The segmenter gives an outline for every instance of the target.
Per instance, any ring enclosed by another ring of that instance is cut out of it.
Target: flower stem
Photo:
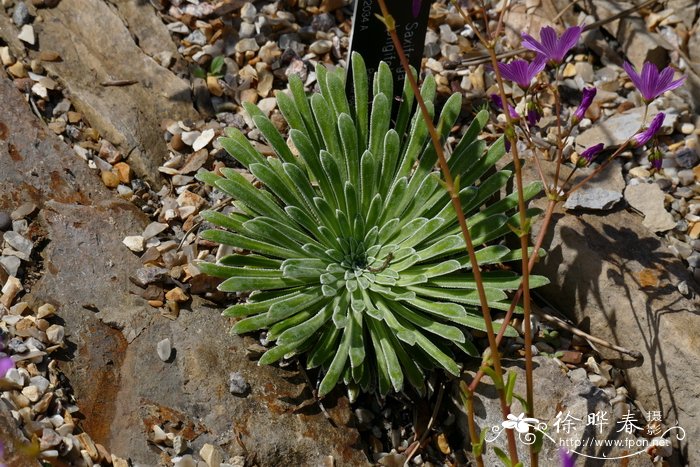
[[[443,175],[444,181],[457,217],[469,257],[482,311],[497,380],[495,384],[499,389],[499,397],[504,420],[510,412],[506,399],[504,389],[503,374],[490,310],[486,296],[480,269],[460,199],[447,163],[441,142],[427,108],[421,96],[419,88],[411,69],[396,30],[394,21],[388,10],[384,0],[378,0],[384,21],[410,85],[415,96],[423,118],[428,128],[429,133],[438,158],[438,163]],[[518,463],[517,449],[513,429],[507,431],[509,454],[514,465]]]

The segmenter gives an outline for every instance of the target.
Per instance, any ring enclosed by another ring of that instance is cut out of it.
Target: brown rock
[[[211,94],[215,96],[222,96],[224,92],[219,82],[218,77],[214,76],[208,76],[206,80],[207,86]]]
[[[201,149],[189,155],[184,165],[179,169],[179,173],[184,174],[188,174],[196,172],[198,170],[207,162],[209,155],[208,151],[205,149]]]
[[[127,184],[131,181],[132,177],[132,172],[131,168],[127,163],[123,162],[119,162],[114,165],[114,169],[118,176],[121,183]]]
[[[39,55],[39,59],[45,62],[56,62],[61,61],[61,56],[57,52],[49,51],[40,51]]]
[[[18,78],[27,78],[27,71],[22,62],[18,61],[12,65],[7,68],[7,70],[13,77]]]
[[[569,351],[564,351],[559,359],[563,362],[575,365],[579,364],[582,360],[583,353],[577,351],[573,351],[567,350]]]
[[[179,286],[168,291],[165,295],[166,300],[170,301],[179,302],[186,302],[190,298]]]
[[[77,123],[81,121],[82,120],[82,116],[79,112],[69,111],[67,115],[68,117],[68,121],[71,123]]]
[[[109,188],[115,188],[120,184],[120,180],[118,175],[112,171],[102,171],[101,176],[103,183]]]
[[[180,152],[187,148],[187,145],[183,142],[181,134],[180,135],[179,133],[172,136],[170,143],[171,148],[175,151]]]

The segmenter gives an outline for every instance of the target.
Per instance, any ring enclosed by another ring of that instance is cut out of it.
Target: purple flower
[[[498,66],[503,77],[518,84],[521,88],[526,89],[530,86],[532,79],[543,70],[546,64],[546,58],[538,55],[536,59],[530,63],[524,60],[514,60],[509,63],[499,63]]]
[[[0,378],[5,377],[6,373],[12,368],[14,368],[14,361],[9,357],[3,357],[1,358],[0,359]]]
[[[687,76],[682,76],[677,80],[673,81],[674,71],[671,67],[666,67],[660,73],[656,66],[650,62],[645,62],[643,66],[641,75],[637,74],[636,69],[628,62],[624,62],[623,67],[631,79],[635,86],[640,92],[643,98],[647,103],[652,101],[665,92],[676,88],[682,85]]]
[[[593,87],[594,88],[584,88],[582,98],[579,106],[573,115],[573,119],[574,123],[580,122],[584,117],[585,113],[591,104],[597,92],[597,89]]]
[[[574,467],[575,465],[575,461],[574,456],[564,449],[560,449],[560,451],[561,467]]]
[[[653,119],[646,130],[641,131],[643,132],[638,133],[632,137],[631,142],[634,147],[640,147],[646,144],[654,137],[661,127],[665,117],[664,113],[660,111]]]
[[[584,167],[591,163],[594,158],[601,152],[603,151],[604,147],[604,143],[598,143],[598,144],[591,146],[586,149],[581,153],[579,158],[577,161],[577,166]]]
[[[502,101],[499,95],[495,94],[492,94],[489,96],[493,103],[496,107],[497,108],[502,110],[503,108]],[[508,108],[510,115],[511,118],[515,119],[519,119],[520,117],[516,110],[515,109],[512,105],[508,104]]]
[[[566,54],[575,46],[579,39],[583,29],[579,26],[574,26],[566,29],[560,38],[552,27],[547,26],[540,29],[540,34],[541,42],[536,41],[533,37],[523,32],[522,35],[522,47],[536,52],[540,55],[545,57],[547,61],[555,63],[561,63]]]

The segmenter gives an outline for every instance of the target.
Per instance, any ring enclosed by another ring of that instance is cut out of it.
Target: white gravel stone
[[[206,147],[210,143],[213,138],[215,134],[214,129],[207,129],[200,134],[192,144],[192,148],[194,151],[198,151]]]
[[[63,326],[54,324],[49,327],[46,331],[47,338],[51,343],[56,344],[62,344],[64,340],[65,336],[65,330]]]
[[[142,235],[144,240],[148,240],[156,236],[168,228],[167,224],[156,222],[151,222],[145,229]]]
[[[166,338],[157,343],[157,352],[160,359],[165,362],[170,358],[172,352],[172,348],[171,344],[170,339]]]
[[[191,146],[192,146],[197,139],[201,134],[201,132],[197,131],[185,131],[181,133],[182,140],[186,145]]]
[[[211,444],[206,443],[200,450],[199,453],[202,458],[206,463],[208,467],[220,467],[222,460],[222,454],[220,448]]]
[[[5,241],[13,248],[18,251],[27,255],[27,256],[31,255],[33,247],[33,242],[14,231],[7,231],[3,236]]]
[[[33,45],[35,44],[35,35],[33,27],[30,25],[23,25],[20,32],[18,35],[18,39],[28,44]]]
[[[145,244],[145,240],[143,236],[138,235],[136,236],[128,236],[124,238],[123,243],[128,248],[132,251],[138,253],[143,252]]]

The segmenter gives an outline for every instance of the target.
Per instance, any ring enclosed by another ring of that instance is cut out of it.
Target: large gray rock
[[[555,222],[542,245],[549,253],[535,266],[535,272],[547,276],[552,283],[538,290],[561,311],[567,313],[579,327],[605,340],[642,353],[644,359],[636,360],[601,347],[601,353],[617,367],[624,369],[635,399],[649,411],[660,411],[669,426],[677,421],[688,433],[680,451],[689,465],[700,465],[700,447],[691,441],[700,437],[700,375],[694,370],[700,367],[700,341],[696,338],[700,333],[700,302],[697,298],[697,287],[680,260],[676,259],[661,240],[643,226],[640,215],[624,210],[598,215],[586,213],[567,214],[558,209],[553,216]],[[689,300],[678,292],[677,284],[686,280],[696,295]],[[545,175],[552,170],[551,164],[544,163]],[[537,235],[540,225],[535,223],[532,235]],[[535,173],[530,167],[528,177],[533,180]],[[546,200],[539,200],[537,204],[543,207]]]
[[[220,316],[220,310],[206,307],[197,301],[174,322],[163,317],[136,295],[128,278],[140,265],[140,260],[121,243],[124,236],[142,232],[148,221],[132,204],[114,197],[80,158],[37,120],[11,82],[0,78],[0,97],[4,110],[0,117],[0,210],[11,211],[29,199],[40,207],[31,229],[43,238],[39,251],[43,261],[35,265],[41,276],[25,299],[35,305],[50,302],[56,305],[68,336],[67,360],[59,364],[69,379],[85,419],[82,425],[95,442],[103,444],[113,453],[141,465],[157,465],[161,462],[160,451],[146,441],[153,424],[178,429],[196,452],[207,442],[221,446],[228,454],[241,454],[239,438],[259,465],[320,465],[326,456],[333,456],[337,465],[364,465],[368,462],[358,445],[358,432],[349,426],[351,415],[346,397],[331,397],[323,401],[336,427],[313,405],[297,412],[294,408],[311,397],[303,377],[293,369],[261,368],[246,358],[246,340],[228,335],[229,321]],[[238,371],[250,386],[249,394],[232,395],[229,390],[229,376]],[[175,348],[167,363],[158,358],[156,343],[168,337]]]
[[[657,183],[643,183],[635,185],[630,185],[625,190],[625,199],[631,207],[641,212],[644,216],[643,225],[652,232],[663,232],[674,228],[676,224],[671,213],[665,209],[665,194]]]
[[[534,380],[536,384],[534,396],[536,418],[547,425],[546,433],[553,439],[544,438],[539,457],[540,466],[559,466],[559,446],[567,446],[580,454],[591,457],[577,456],[577,463],[599,467],[620,466],[620,460],[605,461],[599,458],[625,455],[625,449],[605,446],[605,441],[633,442],[636,438],[624,431],[618,432],[622,425],[616,422],[613,407],[607,394],[602,390],[592,385],[582,369],[567,373],[550,357],[534,357]],[[506,432],[496,433],[502,429],[502,417],[499,399],[494,387],[486,382],[487,378],[480,384],[474,401],[475,421],[479,431],[496,429],[488,432],[483,455],[485,465],[490,466],[502,465],[493,449],[494,445],[507,452]],[[525,397],[525,373],[521,362],[506,361],[504,365],[504,373],[513,372],[517,375],[514,393]],[[452,392],[452,399],[459,411],[459,427],[467,440],[469,436],[466,414],[459,399],[458,387],[455,383]],[[645,453],[628,458],[628,467],[651,467],[652,463]],[[529,448],[523,437],[516,438],[519,459],[529,466]],[[599,413],[602,417],[600,425],[587,425],[587,415]],[[520,402],[515,399],[510,412],[516,417],[523,412]],[[471,382],[475,372],[467,372],[466,381]],[[597,441],[603,445],[594,446]],[[588,446],[574,447],[578,444]],[[636,450],[627,450],[627,454]]]
[[[63,0],[55,8],[40,10],[43,21],[34,25],[42,50],[51,50],[61,55],[62,61],[42,64],[64,84],[76,109],[85,115],[87,121],[125,154],[129,155],[128,162],[138,175],[156,183],[161,179],[157,169],[169,155],[160,125],[165,118],[178,119],[191,118],[197,115],[192,106],[189,84],[161,66],[138,46],[127,27],[127,23],[109,3],[98,0]],[[13,49],[16,56],[23,56],[26,52],[16,38],[16,28],[6,16],[0,14],[0,35]],[[152,29],[151,34],[154,38],[166,36],[165,26],[160,22],[144,20],[134,25],[147,23]],[[108,85],[114,81],[135,81],[133,85],[119,86]],[[137,11],[142,15],[156,15],[152,10],[142,9]],[[146,40],[147,51],[151,52],[156,49]],[[122,9],[133,15],[125,5]],[[29,51],[31,57],[37,52]]]
[[[570,196],[565,203],[564,208],[570,209],[610,210],[614,208],[623,197],[622,192],[625,186],[625,182],[622,176],[622,171],[619,163],[613,162],[606,171],[593,179]],[[572,187],[587,177],[595,169],[591,168],[579,169],[577,177],[576,175],[571,182]]]
[[[614,115],[595,124],[590,128],[578,135],[575,140],[577,147],[581,150],[599,143],[604,143],[606,147],[621,145],[640,130],[645,110],[641,107],[636,107],[627,111]],[[666,111],[664,120],[662,124],[662,131],[671,130],[676,119],[677,115]],[[651,120],[659,111],[652,105],[649,110],[647,117],[646,124],[648,125]]]

